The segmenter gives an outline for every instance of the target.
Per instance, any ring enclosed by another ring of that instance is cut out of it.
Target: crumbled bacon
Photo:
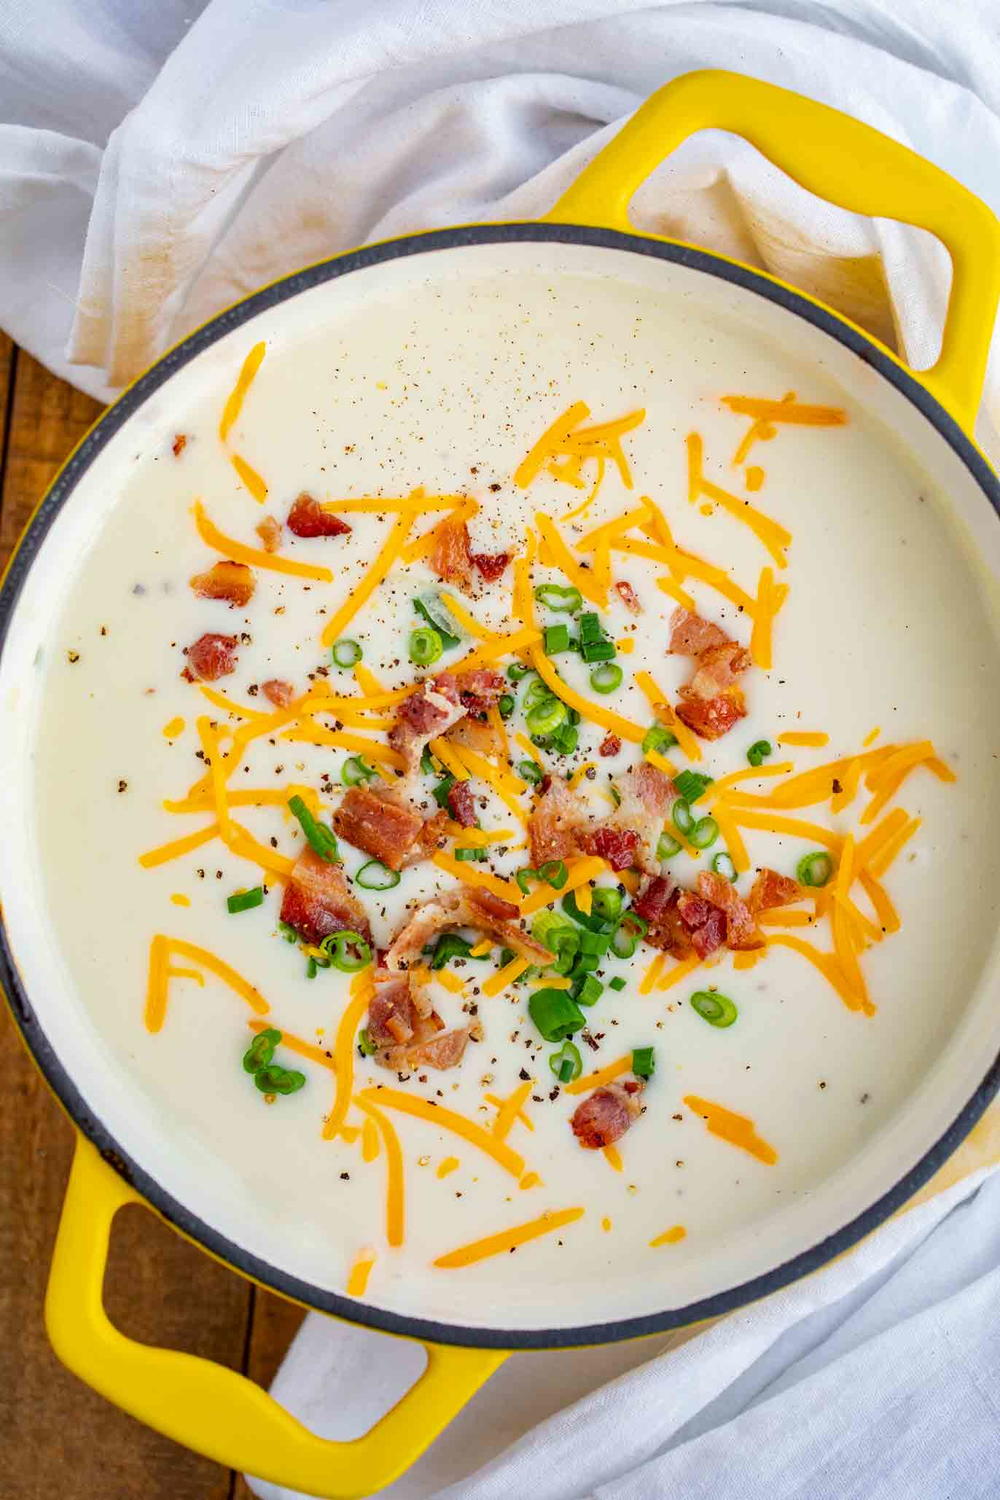
[[[564,859],[580,851],[577,837],[582,825],[582,816],[579,804],[564,780],[558,777],[550,778],[529,817],[528,828],[532,861],[536,867],[546,861]]]
[[[430,858],[445,844],[447,837],[448,814],[442,809],[423,822],[420,831],[404,861],[404,866],[409,867]]]
[[[613,583],[613,588],[618,594],[622,602],[630,612],[637,615],[642,612],[642,607],[635,590],[631,583],[625,580],[620,580]]]
[[[648,882],[645,888],[637,894],[632,903],[632,910],[651,925],[657,922],[664,914],[676,889],[676,883],[670,875],[658,875]]]
[[[682,687],[680,691],[683,701],[678,704],[675,710],[678,718],[699,737],[712,741],[721,738],[747,713],[743,693],[736,688],[729,694],[720,695],[706,700],[686,697],[689,689]]]
[[[700,958],[705,959],[725,943],[727,928],[727,914],[704,897],[688,891],[682,891],[677,898],[677,911],[689,937],[691,945]]]
[[[448,806],[454,820],[463,827],[468,828],[476,826],[477,818],[474,799],[471,787],[468,781],[456,781],[449,789],[447,795]]]
[[[640,761],[628,769],[615,783],[620,799],[617,809],[600,825],[605,829],[628,832],[633,838],[631,863],[637,864],[651,875],[660,872],[656,849],[666,816],[677,795],[670,777],[647,761]],[[602,853],[601,849],[596,847],[589,852]]]
[[[633,829],[619,829],[606,824],[595,828],[585,830],[579,834],[579,843],[587,852],[605,859],[615,872],[628,868],[634,864],[640,843],[640,835]]]
[[[449,744],[464,746],[490,758],[505,755],[505,745],[502,737],[490,720],[467,715],[447,730],[444,736]]]
[[[466,593],[471,592],[472,569],[468,528],[465,522],[455,517],[450,517],[437,524],[435,531],[435,544],[429,560],[430,566],[440,579]]]
[[[486,582],[491,582],[501,577],[509,563],[510,557],[508,553],[503,552],[496,554],[470,553],[470,559],[472,563]]]
[[[421,835],[424,825],[422,817],[410,808],[366,787],[354,786],[346,791],[332,819],[335,832],[347,842],[397,871],[402,869],[415,842]]]
[[[206,633],[183,651],[188,663],[181,675],[188,681],[203,681],[212,682],[235,671],[237,640],[235,636]]]
[[[552,954],[518,925],[518,908],[486,890],[475,888],[462,888],[445,893],[424,904],[398,932],[385,956],[386,967],[395,973],[410,971],[411,996],[419,1013],[427,1013],[431,1005],[415,972],[420,969],[423,950],[439,933],[460,928],[468,928],[489,936],[502,946],[510,948],[534,964],[549,964]]]
[[[367,1029],[370,1041],[378,1048],[405,1043],[411,1040],[414,1034],[415,1015],[409,991],[409,981],[405,975],[395,976],[386,971],[377,970],[374,975],[374,992],[369,1007]]]
[[[389,733],[389,744],[404,757],[406,775],[413,775],[418,768],[423,749],[430,739],[442,734],[464,716],[466,710],[460,699],[456,680],[452,674],[442,673],[429,682],[422,683],[419,688],[400,703],[396,721]]]
[[[765,866],[760,870],[749,893],[747,904],[751,912],[755,913],[783,906],[802,900],[804,893],[798,882]]]
[[[421,1040],[418,1034],[413,1041],[403,1048],[390,1048],[383,1056],[376,1059],[384,1066],[398,1072],[428,1067],[437,1070],[446,1070],[456,1066],[461,1062],[473,1028],[468,1026],[440,1032],[432,1038]]]
[[[434,1009],[425,1014],[418,1012],[411,995],[409,977],[378,968],[374,975],[374,993],[370,1003],[366,1029],[371,1042],[376,1048],[375,1061],[381,1066],[400,1073],[423,1066],[443,1070],[457,1065],[461,1060],[472,1030],[470,1026],[445,1032],[444,1023]]]
[[[286,681],[279,679],[270,679],[261,683],[261,690],[267,699],[277,708],[286,708],[293,700],[295,695],[293,686]]]
[[[644,1086],[640,1080],[629,1080],[623,1084],[615,1082],[598,1088],[579,1104],[569,1122],[574,1133],[583,1148],[597,1150],[613,1144],[625,1134],[642,1112],[640,1098]]]
[[[265,515],[256,526],[255,530],[266,552],[273,553],[277,551],[280,545],[282,526],[273,516]]]
[[[727,643],[728,638],[720,627],[679,606],[671,615],[671,634],[668,650],[671,654],[698,656],[705,650]]]
[[[656,949],[667,952],[678,959],[684,959],[694,951],[689,930],[681,918],[679,907],[680,894],[670,876],[655,878],[646,889],[633,903],[633,910],[649,924],[643,940]]]
[[[355,931],[366,940],[370,940],[370,928],[365,910],[351,892],[341,869],[323,860],[308,846],[299,855],[285,889],[280,912],[280,919],[293,928],[305,942],[318,945],[324,937],[339,931]]]
[[[174,457],[179,458],[186,447],[189,439],[185,433],[179,433],[174,436],[171,446]]]
[[[671,618],[670,652],[696,657],[697,665],[693,678],[680,689],[681,703],[676,707],[677,718],[702,738],[714,740],[728,732],[747,712],[743,693],[738,686],[738,677],[752,664],[749,653],[726,636],[719,627],[682,608],[677,608]]]
[[[697,882],[699,893],[726,913],[726,945],[734,951],[755,949],[764,946],[765,940],[757,927],[752,911],[729,880],[713,870],[699,872]]]
[[[461,703],[469,714],[482,715],[499,701],[506,688],[504,678],[498,673],[489,669],[475,669],[459,673],[455,678]]]
[[[307,493],[303,492],[295,500],[290,510],[286,523],[295,536],[305,538],[337,536],[351,532],[351,526],[339,517],[323,510],[318,501]]]
[[[616,734],[609,732],[602,741],[599,747],[599,754],[603,757],[613,757],[620,753],[622,746],[622,741]]]
[[[190,585],[197,596],[228,602],[232,606],[245,606],[254,594],[256,583],[255,575],[248,565],[228,560],[220,560],[205,572],[194,576],[190,580]]]

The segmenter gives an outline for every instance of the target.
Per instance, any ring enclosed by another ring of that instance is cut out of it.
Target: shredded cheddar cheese
[[[597,856],[586,856],[571,865],[566,882],[558,888],[542,883],[526,898],[522,897],[520,903],[522,916],[529,916],[560,898],[583,887],[588,882],[604,872],[608,867],[607,862]]]
[[[353,1263],[347,1280],[346,1291],[348,1295],[361,1298],[365,1294],[371,1272],[376,1262],[375,1252],[366,1252],[357,1257]]]
[[[718,1104],[693,1095],[685,1095],[682,1101],[687,1107],[704,1118],[709,1132],[723,1140],[746,1151],[765,1164],[772,1165],[778,1160],[778,1152],[757,1133],[753,1121]]]
[[[787,746],[820,747],[829,743],[829,734],[822,732],[800,731],[787,731],[777,736],[778,743]]]
[[[585,1211],[581,1206],[546,1214],[525,1223],[478,1240],[437,1257],[432,1264],[440,1268],[453,1269],[469,1265],[491,1256],[506,1253],[543,1235],[548,1234],[580,1219]]]
[[[354,1045],[357,1032],[374,992],[370,971],[365,970],[352,981],[349,1001],[342,1015],[337,1031],[334,1048],[334,1069],[336,1080],[333,1106],[323,1125],[322,1136],[327,1140],[335,1138],[345,1121],[354,1084]]]
[[[205,543],[231,560],[257,568],[321,582],[331,582],[334,575],[329,568],[297,561],[280,555],[246,545],[222,533],[209,518],[200,500],[196,500],[192,508],[199,535]]]
[[[185,720],[179,716],[170,719],[163,727],[161,732],[164,737],[170,739],[175,738],[182,733],[185,727]]]
[[[674,1225],[649,1242],[650,1248],[656,1248],[666,1245],[678,1243],[685,1238],[687,1231],[683,1225]]]
[[[254,345],[246,356],[234,386],[224,405],[219,426],[219,439],[225,443],[233,426],[238,419],[249,389],[266,354],[266,343],[262,341]]]
[[[630,1052],[588,1075],[582,1076],[564,1086],[564,1092],[573,1095],[589,1092],[613,1081],[623,1074],[630,1071],[632,1066],[632,1054]]]
[[[674,986],[700,966],[701,961],[696,953],[682,960],[677,961],[663,977],[657,982],[657,989],[662,992]]]
[[[639,985],[639,993],[645,995],[650,994],[655,986],[666,961],[665,954],[657,953],[647,968]]]
[[[679,719],[670,705],[666,694],[657,684],[650,673],[643,670],[635,673],[635,681],[649,702],[654,713],[674,734],[678,741],[679,748],[688,759],[699,760],[703,757],[697,736]]]
[[[501,993],[519,978],[531,964],[530,958],[518,957],[511,961],[482,984],[481,989],[484,994],[491,997]]]
[[[456,1134],[481,1150],[512,1176],[519,1179],[524,1169],[524,1160],[504,1142],[497,1140],[488,1132],[464,1116],[442,1105],[432,1103],[418,1096],[387,1087],[365,1089],[357,1096],[357,1100],[376,1104],[381,1108],[395,1110],[432,1124],[436,1127]]]
[[[453,1156],[450,1156],[443,1159],[439,1164],[436,1170],[436,1175],[438,1179],[443,1179],[459,1168],[460,1164],[459,1159]]]
[[[705,475],[703,465],[704,447],[702,437],[693,431],[686,439],[689,483],[688,498],[693,503],[703,496],[709,501],[718,505],[749,528],[768,551],[779,568],[787,567],[786,550],[792,539],[791,533],[783,526],[744,500],[711,481]]]
[[[226,962],[204,948],[184,940],[156,933],[150,945],[145,1014],[146,1030],[155,1033],[162,1029],[166,1016],[171,957],[177,956],[198,964],[212,973],[246,1002],[256,1014],[266,1014],[270,1008],[268,1003],[255,987]]]
[[[623,1171],[623,1163],[621,1155],[617,1148],[613,1145],[608,1145],[602,1148],[602,1153],[607,1163],[614,1171],[619,1172]]]
[[[520,1118],[532,1131],[534,1127],[523,1111],[523,1107],[530,1096],[533,1086],[533,1081],[529,1079],[521,1083],[506,1100],[502,1101],[492,1127],[493,1137],[502,1141],[506,1139],[515,1122]]]
[[[387,1162],[386,1215],[386,1240],[391,1247],[402,1246],[405,1236],[405,1197],[403,1157],[398,1135],[393,1125],[370,1098],[371,1091],[365,1091],[354,1098],[354,1103],[374,1120],[382,1137]]]
[[[478,870],[468,862],[458,861],[446,853],[440,851],[433,856],[432,862],[445,872],[450,874],[466,884],[489,890],[494,894],[514,905],[518,905],[522,899],[522,893],[517,885],[486,872]]]
[[[793,392],[790,397],[780,401],[734,395],[722,396],[721,401],[734,413],[750,417],[755,421],[814,426],[839,426],[847,423],[847,415],[844,410],[828,406],[796,404]]]
[[[388,575],[397,560],[401,549],[412,527],[414,515],[404,511],[397,517],[382,547],[364,575],[354,583],[345,601],[328,621],[321,634],[321,645],[329,647],[344,634],[346,627]]]

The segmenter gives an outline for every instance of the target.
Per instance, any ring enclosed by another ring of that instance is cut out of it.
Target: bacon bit
[[[639,761],[615,782],[620,798],[619,805],[601,826],[607,829],[627,832],[634,838],[633,861],[652,875],[659,873],[659,861],[656,856],[656,848],[665,818],[677,796],[672,780],[658,768],[645,761]]]
[[[622,746],[622,740],[615,734],[609,732],[602,741],[599,747],[599,754],[603,757],[613,757],[620,753]]]
[[[430,858],[445,844],[447,836],[446,827],[449,821],[448,815],[442,808],[423,823],[420,831],[404,861],[404,866],[409,867]]]
[[[720,627],[679,606],[670,618],[671,634],[668,653],[697,657],[705,650],[728,643],[728,638]]]
[[[505,691],[506,685],[503,677],[495,671],[488,669],[475,669],[459,673],[454,679],[462,705],[469,714],[483,715],[498,702]]]
[[[470,553],[470,560],[472,564],[478,571],[485,581],[490,582],[495,581],[500,578],[510,562],[510,555],[505,552],[496,554]]]
[[[677,910],[690,939],[690,944],[701,959],[705,959],[725,943],[727,928],[727,917],[725,912],[703,897],[684,890],[678,895]]]
[[[631,829],[618,829],[605,825],[595,829],[584,831],[579,837],[580,844],[587,852],[604,858],[615,872],[628,868],[634,864],[640,841],[639,833]]]
[[[680,691],[684,700],[675,709],[678,718],[699,737],[711,741],[721,738],[747,713],[743,694],[738,690],[706,700],[685,698],[689,689],[682,687]]]
[[[628,1130],[642,1112],[640,1098],[644,1085],[639,1080],[630,1080],[622,1084],[614,1082],[595,1090],[578,1105],[570,1121],[571,1127],[582,1147],[593,1150],[602,1149],[617,1142]]]
[[[407,775],[412,775],[417,771],[423,749],[429,740],[443,733],[465,715],[466,710],[460,699],[456,678],[451,673],[441,673],[429,682],[422,683],[419,688],[400,703],[396,722],[388,733],[389,744],[404,757]]]
[[[405,1049],[406,1065],[411,1069],[427,1067],[437,1070],[446,1070],[456,1066],[462,1061],[467,1044],[474,1032],[474,1027],[463,1027],[442,1032],[432,1039],[422,1042],[417,1040]],[[390,1067],[400,1071],[399,1058],[390,1053],[387,1060]]]
[[[283,680],[277,679],[271,679],[261,683],[261,690],[267,699],[277,708],[287,708],[295,696],[293,685]]]
[[[438,524],[435,530],[435,545],[428,564],[442,581],[454,586],[464,593],[471,593],[472,570],[468,528],[466,522],[455,517],[449,517]]]
[[[676,882],[668,875],[661,875],[653,878],[644,889],[635,898],[632,904],[632,910],[645,921],[654,924],[663,916],[676,890]]]
[[[228,602],[232,606],[245,606],[254,594],[256,583],[255,576],[248,565],[227,560],[215,562],[209,570],[190,579],[190,585],[197,596]]]
[[[295,500],[289,513],[286,524],[295,536],[306,538],[336,536],[350,533],[352,529],[350,525],[339,517],[323,510],[317,500],[304,491]]]
[[[199,681],[213,682],[235,670],[236,660],[237,637],[210,633],[206,633],[183,651],[188,663],[180,675],[190,682]]]
[[[443,1070],[456,1066],[461,1060],[474,1028],[468,1027],[444,1032],[444,1023],[434,1009],[425,1014],[417,1010],[410,992],[410,979],[406,976],[398,976],[380,968],[374,975],[375,990],[369,1007],[367,1026],[368,1036],[377,1049],[375,1062],[391,1071],[404,1072],[423,1066]]]
[[[282,526],[274,517],[267,515],[256,525],[255,530],[266,552],[273,553],[277,551],[280,545]]]
[[[448,744],[463,746],[491,758],[505,755],[505,746],[495,727],[489,720],[473,716],[466,716],[451,727],[444,736]]]
[[[622,602],[631,613],[637,615],[642,613],[642,607],[634,588],[628,581],[620,580],[614,582],[612,586],[619,596]],[[672,644],[670,650],[674,649]]]
[[[689,931],[680,916],[679,907],[680,895],[672,878],[668,876],[655,877],[646,890],[633,903],[633,910],[650,924],[643,940],[655,949],[669,953],[679,960],[690,957],[694,950]]]
[[[535,866],[551,860],[564,859],[580,851],[576,837],[582,823],[580,804],[562,778],[547,778],[547,782],[529,817],[528,828],[532,860]]]
[[[406,976],[395,976],[383,970],[374,975],[375,988],[369,1007],[367,1029],[370,1040],[378,1048],[407,1042],[413,1038],[415,1017],[409,991],[409,982]]]
[[[729,880],[714,871],[700,871],[697,880],[699,894],[726,913],[726,944],[733,951],[748,951],[765,946],[765,939],[757,927],[753,914],[747,904],[739,895]]]
[[[781,907],[803,899],[804,892],[796,881],[769,868],[761,869],[750,891],[747,903],[749,910],[754,913]]]
[[[397,871],[402,869],[415,842],[423,833],[424,821],[415,811],[365,787],[355,786],[346,791],[332,819],[334,831],[347,842]]]
[[[311,848],[305,848],[297,859],[285,888],[279,919],[293,928],[305,942],[318,946],[324,937],[339,931],[354,931],[367,940],[371,939],[367,914],[349,889],[342,870],[319,858]]]
[[[698,666],[690,682],[680,689],[681,702],[675,709],[678,719],[702,738],[714,740],[728,732],[747,712],[744,695],[737,685],[738,677],[752,664],[750,654],[726,636],[718,626],[683,608],[677,608],[671,618],[670,653],[695,656]]]
[[[473,794],[470,784],[466,781],[460,782],[456,781],[448,791],[447,796],[448,807],[455,821],[467,829],[476,826],[477,820]]]
[[[179,433],[174,436],[172,444],[172,451],[175,458],[179,458],[186,447],[188,442],[188,436],[183,433]]]

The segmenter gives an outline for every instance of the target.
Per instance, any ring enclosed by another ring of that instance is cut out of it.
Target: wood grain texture
[[[237,1476],[151,1432],[94,1394],[59,1365],[46,1342],[42,1318],[44,1290],[72,1150],[73,1130],[24,1050],[5,1006],[0,1005],[0,1071],[4,1080],[4,1101],[0,1111],[0,1418],[6,1442],[0,1494],[12,1500],[232,1500]],[[180,1348],[270,1378],[300,1313],[215,1263],[141,1208],[129,1207],[116,1220],[106,1290],[108,1313],[125,1333],[145,1341]],[[54,377],[0,334],[0,567],[55,472],[98,414],[99,405]]]

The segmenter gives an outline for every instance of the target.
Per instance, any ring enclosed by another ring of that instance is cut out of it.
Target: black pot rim
[[[0,982],[28,1050],[72,1120],[114,1170],[167,1222],[239,1273],[305,1306],[375,1329],[438,1343],[499,1350],[562,1348],[598,1344],[661,1333],[722,1315],[763,1297],[821,1268],[876,1229],[928,1181],[967,1135],[1000,1087],[1000,1054],[950,1126],[915,1165],[885,1194],[836,1232],[766,1273],[683,1307],[630,1318],[557,1328],[466,1327],[395,1313],[311,1285],[250,1253],[189,1211],[138,1164],[91,1111],[45,1035],[19,976],[4,925],[0,916]],[[177,345],[124,392],[92,428],[58,474],[31,519],[0,586],[0,653],[25,579],[58,512],[97,455],[151,394],[206,348],[259,313],[325,281],[392,259],[485,243],[560,242],[628,251],[685,266],[748,290],[798,316],[856,354],[895,387],[927,419],[956,454],[1000,517],[1000,484],[983,457],[958,424],[918,380],[858,329],[785,285],[747,267],[693,247],[600,228],[531,222],[467,226],[412,235],[351,251],[284,277],[219,314]]]

